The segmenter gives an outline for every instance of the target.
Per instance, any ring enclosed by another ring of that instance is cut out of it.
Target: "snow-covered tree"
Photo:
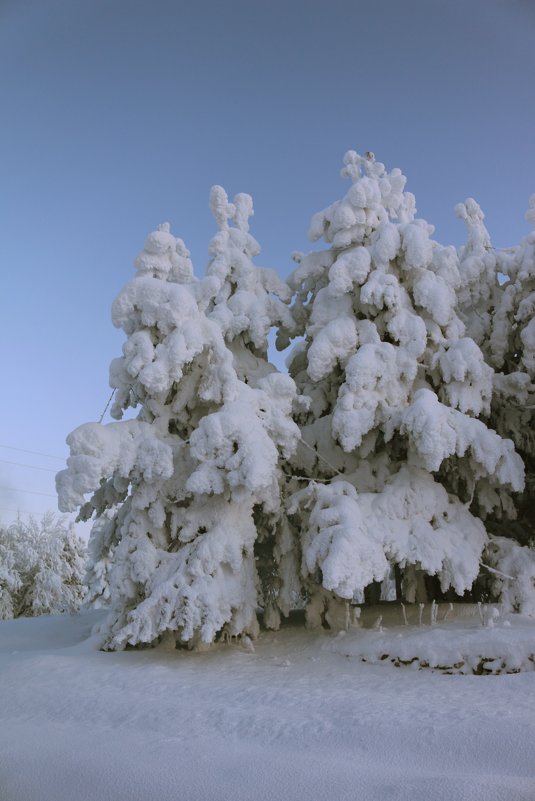
[[[111,364],[110,383],[117,390],[112,415],[120,419],[125,408],[138,408],[137,418],[105,425],[85,424],[68,436],[71,453],[67,469],[57,476],[61,509],[81,508],[82,518],[97,517],[90,540],[90,596],[110,605],[110,613],[102,628],[103,647],[120,648],[128,644],[151,643],[166,634],[192,646],[211,642],[219,634],[257,634],[256,610],[260,591],[255,546],[275,537],[280,513],[279,487],[280,463],[294,452],[300,432],[291,416],[297,393],[292,379],[277,372],[267,359],[268,331],[275,325],[291,327],[288,287],[271,270],[255,267],[252,260],[260,248],[248,230],[253,201],[242,193],[230,204],[223,188],[213,187],[210,202],[219,230],[210,243],[211,260],[203,280],[196,280],[183,242],[174,238],[165,224],[149,236],[136,262],[137,272],[113,304],[112,321],[127,334],[122,356]]]
[[[312,218],[310,237],[327,241],[329,249],[294,255],[298,265],[289,281],[295,293],[294,316],[299,339],[289,358],[289,368],[300,392],[312,398],[311,407],[298,418],[307,448],[300,446],[292,465],[298,481],[314,478],[295,494],[289,506],[290,519],[301,535],[302,570],[309,599],[308,615],[311,623],[334,616],[342,601],[361,597],[369,584],[387,580],[395,566],[401,572],[403,597],[411,601],[423,594],[422,575],[438,576],[443,592],[450,587],[459,595],[470,589],[478,574],[480,557],[488,537],[480,518],[496,509],[511,510],[510,493],[523,488],[523,465],[511,442],[487,427],[483,419],[490,413],[493,371],[457,313],[457,291],[461,284],[456,249],[442,246],[430,238],[434,228],[415,216],[414,196],[404,191],[405,178],[397,168],[390,173],[370,154],[362,157],[353,151],[347,152],[342,173],[353,181],[345,196]]]
[[[0,619],[9,619],[15,617],[17,609],[16,597],[22,585],[22,579],[19,571],[17,568],[15,554],[12,547],[11,537],[8,537],[6,528],[0,528]]]
[[[535,546],[535,507],[533,501],[535,489],[535,230],[527,235],[518,246],[499,250],[492,248],[490,236],[484,225],[484,214],[472,198],[456,206],[457,215],[466,222],[468,234],[467,244],[460,250],[462,284],[459,293],[459,303],[462,316],[481,348],[488,363],[494,370],[490,423],[500,435],[511,438],[526,467],[526,491],[513,497],[514,508],[510,508],[507,515],[490,515],[489,526],[492,532],[500,535],[487,548],[485,559],[506,574],[510,574],[512,554],[516,553],[515,570],[522,561],[529,565],[527,545]],[[532,600],[523,592],[520,608],[535,608],[535,571],[532,566]],[[535,194],[532,198],[525,218],[535,225]],[[506,583],[503,590],[509,597],[514,589]],[[495,577],[491,583],[495,591],[498,587],[499,581]],[[525,590],[530,582],[520,581]],[[519,541],[506,543],[503,537]]]
[[[524,282],[514,314],[526,324],[503,354],[519,353],[518,336],[525,347],[524,373],[529,376],[531,329],[525,313],[526,279],[520,267],[527,245],[507,256],[509,272],[494,254],[477,205],[471,200],[457,210],[469,224],[469,242],[461,254],[432,240],[433,227],[415,216],[415,202],[399,169],[388,172],[370,153],[363,157],[350,150],[342,173],[353,182],[345,196],[312,218],[311,238],[325,240],[328,248],[294,256],[298,264],[286,285],[273,271],[254,265],[260,247],[248,230],[253,201],[242,193],[231,203],[221,187],[213,187],[209,201],[219,229],[209,244],[210,261],[203,279],[195,278],[187,249],[165,223],[149,236],[136,263],[136,275],[122,290],[112,307],[112,320],[126,335],[122,356],[111,363],[110,382],[116,393],[111,424],[85,423],[69,435],[69,466],[56,478],[61,509],[95,519],[90,540],[89,596],[92,603],[110,608],[101,630],[103,648],[117,648],[164,639],[198,647],[220,636],[256,635],[259,606],[266,626],[276,628],[292,606],[305,600],[309,625],[348,625],[351,601],[372,598],[378,586],[409,601],[423,600],[428,585],[463,596],[479,575],[482,554],[490,541],[485,522],[515,516],[515,494],[523,490],[524,468],[507,429],[500,428],[495,404],[501,386],[512,380],[490,346],[494,311],[504,294],[496,273],[509,274],[511,286]],[[288,375],[280,373],[268,360],[268,336],[276,328],[279,349],[293,342]],[[512,567],[528,587],[523,555],[514,551]],[[486,555],[493,566],[501,546]]]
[[[9,526],[0,528],[0,618],[49,614],[73,613],[77,611],[84,598],[85,592],[83,581],[86,554],[84,542],[76,535],[73,525],[55,517],[52,513],[46,513],[39,524],[33,517],[26,523],[19,519]]]

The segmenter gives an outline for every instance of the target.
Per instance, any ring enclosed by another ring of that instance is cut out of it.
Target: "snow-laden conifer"
[[[118,419],[129,406],[138,410],[136,418],[105,425],[85,424],[68,436],[71,452],[67,470],[57,476],[60,504],[65,510],[81,506],[83,518],[97,517],[90,540],[90,592],[93,600],[111,606],[102,630],[103,646],[111,648],[154,641],[165,634],[188,644],[210,643],[219,633],[256,635],[256,613],[260,589],[254,546],[274,536],[280,515],[280,460],[292,456],[300,433],[291,416],[297,393],[292,379],[277,372],[267,359],[267,334],[274,325],[293,326],[288,309],[289,289],[271,270],[256,267],[252,261],[260,248],[248,230],[253,201],[242,193],[231,204],[221,186],[212,188],[210,204],[219,228],[210,245],[211,259],[204,279],[196,280],[183,242],[174,238],[166,224],[149,236],[136,262],[137,272],[113,304],[113,323],[127,334],[122,356],[111,364],[110,381],[116,392],[112,415]]]
[[[218,636],[255,636],[259,606],[266,626],[276,628],[296,603],[306,599],[308,623],[347,626],[352,613],[348,602],[370,598],[381,581],[385,591],[409,601],[424,599],[427,577],[436,577],[434,588],[463,595],[479,576],[482,553],[491,568],[506,551],[487,533],[496,518],[511,519],[524,481],[523,465],[510,437],[522,449],[521,437],[500,422],[501,400],[518,381],[527,399],[532,391],[529,263],[531,239],[512,252],[496,255],[474,200],[457,207],[469,228],[468,244],[459,253],[432,240],[433,227],[415,217],[415,202],[399,169],[389,172],[370,155],[348,152],[343,173],[353,182],[344,198],[313,217],[310,237],[325,240],[329,248],[295,256],[298,265],[286,285],[274,272],[252,263],[260,249],[249,230],[252,198],[240,193],[231,203],[221,186],[211,190],[210,205],[219,229],[209,245],[210,259],[204,278],[196,279],[185,244],[164,224],[150,235],[136,263],[137,273],[113,302],[112,321],[127,334],[122,355],[109,368],[115,395],[111,424],[86,423],[69,435],[69,466],[57,478],[61,508],[95,520],[90,541],[89,591],[92,603],[110,608],[102,629],[102,646],[119,649],[128,644],[181,641],[191,646],[210,643]],[[290,376],[278,372],[268,360],[268,336],[275,327],[279,349],[294,341],[289,361]],[[529,598],[514,596],[495,581],[492,590],[518,608],[531,609]],[[529,583],[522,553],[507,551],[525,590]],[[503,289],[497,274],[509,275],[509,289]],[[16,581],[6,561],[6,581]]]
[[[509,493],[523,488],[523,465],[511,442],[487,427],[484,418],[490,411],[494,372],[457,313],[457,292],[460,287],[459,260],[454,247],[443,247],[431,239],[433,228],[415,215],[415,198],[404,190],[405,178],[398,169],[389,172],[368,153],[364,158],[351,151],[346,154],[343,173],[353,183],[344,197],[313,217],[310,232],[312,240],[324,239],[330,248],[294,256],[298,264],[289,281],[295,292],[294,317],[299,339],[288,360],[299,391],[311,398],[310,409],[300,417],[302,435],[309,448],[299,447],[293,471],[316,479],[295,495],[289,509],[295,528],[301,530],[302,570],[308,595],[311,623],[333,610],[341,599],[361,598],[367,585],[387,579],[394,565],[402,571],[404,597],[415,600],[417,573],[438,576],[443,590],[452,587],[459,595],[471,587],[479,571],[479,559],[488,536],[478,517],[508,503]]]
[[[523,610],[535,608],[535,562],[524,545],[533,547],[535,540],[535,513],[533,503],[533,493],[535,489],[535,230],[528,234],[518,246],[498,250],[492,247],[490,236],[483,223],[484,216],[476,201],[469,199],[456,207],[457,214],[467,223],[468,241],[460,251],[462,286],[459,293],[459,303],[463,318],[481,346],[487,362],[494,368],[493,387],[490,422],[500,435],[511,438],[526,467],[526,484],[524,493],[512,496],[508,504],[493,510],[488,525],[497,536],[485,551],[485,560],[505,574],[514,573],[516,578],[502,581],[494,575],[490,587],[504,599],[516,598],[509,604]],[[525,219],[535,225],[535,194],[530,200]]]

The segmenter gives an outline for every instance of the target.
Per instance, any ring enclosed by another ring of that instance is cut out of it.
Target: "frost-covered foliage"
[[[248,230],[253,201],[242,193],[231,204],[222,188],[212,188],[211,207],[219,228],[210,245],[211,260],[203,280],[195,280],[186,247],[163,225],[148,238],[136,262],[137,276],[124,287],[112,308],[113,322],[127,333],[122,356],[111,364],[110,381],[116,392],[112,415],[118,419],[129,406],[139,409],[136,419],[105,425],[85,424],[68,436],[71,452],[67,470],[58,475],[58,490],[62,509],[81,507],[82,518],[97,517],[91,539],[90,597],[97,603],[110,603],[110,613],[102,632],[104,647],[121,648],[127,644],[150,643],[168,631],[187,644],[210,643],[219,633],[256,635],[259,578],[254,545],[274,537],[280,520],[280,463],[295,451],[300,432],[291,415],[297,399],[293,379],[277,372],[267,359],[268,333],[276,325],[293,326],[287,303],[291,292],[272,270],[255,267],[252,260],[260,248]]]
[[[344,599],[351,599],[374,581],[382,581],[388,576],[391,564],[416,565],[428,575],[437,575],[444,592],[451,586],[461,596],[479,572],[479,556],[486,541],[485,528],[476,518],[425,471],[417,468],[403,467],[386,481],[382,492],[358,492],[351,483],[336,479],[330,484],[311,484],[293,496],[290,513],[303,508],[310,509],[307,525],[303,533],[303,556],[305,571],[312,576],[320,567],[323,587]],[[406,587],[405,600],[414,601],[415,586]]]
[[[344,198],[313,217],[309,236],[329,243],[329,249],[294,255],[298,265],[289,279],[295,294],[294,314],[299,340],[289,358],[289,368],[300,392],[312,398],[309,410],[300,416],[302,435],[310,450],[299,449],[293,468],[325,483],[300,490],[289,505],[294,525],[301,535],[302,567],[309,598],[309,618],[317,620],[324,607],[330,615],[333,600],[361,598],[368,584],[387,580],[395,566],[404,596],[412,600],[426,592],[417,574],[438,576],[443,591],[450,587],[459,595],[470,589],[479,571],[479,559],[487,538],[481,519],[492,512],[509,513],[512,508],[510,496],[523,488],[523,465],[512,443],[485,425],[492,397],[494,372],[457,312],[457,293],[461,286],[458,255],[453,247],[443,247],[431,239],[433,228],[415,215],[414,196],[404,191],[405,179],[398,169],[389,173],[370,153],[363,157],[349,151],[342,174],[353,181]]]
[[[493,536],[487,545],[484,554],[486,562],[493,570],[487,578],[487,584],[489,596],[503,602],[505,610],[519,612],[523,614],[535,617],[535,550],[529,547],[521,546],[512,539],[498,536]]]
[[[516,515],[518,522],[511,528],[510,519],[493,521],[493,527],[502,534],[518,537],[522,543],[535,542],[535,507],[533,500],[535,485],[535,230],[528,234],[518,246],[495,251],[483,222],[484,216],[476,201],[469,199],[456,207],[457,214],[467,223],[468,242],[460,251],[462,284],[459,296],[459,306],[468,329],[481,347],[487,362],[496,371],[494,376],[490,423],[500,435],[512,439],[526,466],[526,492],[514,497],[514,513],[510,511],[509,518]],[[531,197],[526,219],[535,226],[535,194]]]
[[[76,534],[73,526],[49,513],[44,515],[40,523],[31,518],[27,524],[20,519],[6,527],[0,527],[0,619],[47,614],[73,613],[77,611],[84,598],[85,592],[83,581],[86,554],[84,542]]]
[[[529,305],[533,239],[499,258],[492,250],[479,207],[471,200],[457,208],[469,227],[469,242],[459,253],[432,240],[433,227],[417,217],[414,197],[405,190],[405,178],[397,168],[389,172],[370,153],[363,157],[350,150],[342,173],[352,181],[345,196],[312,218],[311,239],[324,239],[327,248],[294,256],[297,266],[286,284],[272,271],[253,264],[260,248],[248,230],[253,201],[242,193],[230,203],[222,187],[213,187],[209,201],[219,229],[209,245],[210,261],[203,279],[195,278],[187,249],[165,223],[150,235],[136,263],[136,275],[113,302],[112,320],[126,335],[122,356],[111,363],[110,382],[116,393],[110,425],[87,423],[70,434],[68,467],[56,478],[61,508],[95,520],[90,541],[89,593],[92,603],[110,608],[101,632],[106,649],[167,640],[199,646],[220,637],[256,635],[258,607],[266,626],[276,628],[294,605],[306,605],[308,624],[346,625],[354,603],[382,596],[422,602],[428,590],[458,598],[473,588],[488,539],[488,522],[513,519],[524,484],[524,466],[512,440],[523,450],[520,440],[498,422],[497,400],[517,381],[526,399],[530,398],[533,363]],[[268,337],[275,328],[280,350],[293,343],[286,375],[268,361]],[[497,273],[509,275],[511,311],[493,314],[507,294]],[[498,349],[499,319],[511,342]],[[135,419],[121,419],[128,408],[136,411]]]

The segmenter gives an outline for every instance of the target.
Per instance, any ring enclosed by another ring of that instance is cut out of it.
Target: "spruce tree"
[[[490,236],[484,225],[484,214],[472,198],[456,206],[457,215],[467,224],[468,242],[460,251],[462,284],[459,294],[459,303],[462,316],[483,350],[486,360],[494,369],[490,422],[499,434],[512,440],[525,465],[526,479],[524,492],[512,495],[506,503],[487,511],[487,527],[493,536],[484,553],[485,561],[500,572],[490,574],[482,584],[485,591],[517,611],[535,613],[535,514],[534,510],[535,474],[535,230],[528,234],[518,246],[498,250],[492,247]],[[535,195],[531,197],[526,219],[535,224]]]
[[[71,452],[67,470],[57,476],[61,508],[82,507],[82,517],[97,517],[90,542],[92,560],[90,592],[110,604],[110,612],[102,627],[102,646],[120,649],[127,644],[152,643],[164,636],[194,647],[211,643],[217,635],[256,635],[259,585],[255,545],[273,536],[280,510],[279,490],[280,458],[287,459],[295,449],[299,431],[291,416],[296,394],[294,382],[267,362],[267,333],[274,324],[292,326],[288,309],[289,291],[272,270],[255,267],[252,260],[260,248],[248,230],[253,201],[242,193],[231,204],[220,186],[211,191],[211,207],[219,229],[210,244],[211,259],[205,277],[199,281],[193,277],[189,256],[181,240],[175,240],[166,224],[150,235],[136,264],[137,276],[124,287],[113,306],[113,322],[127,334],[122,357],[111,363],[110,382],[116,390],[115,417],[131,405],[138,410],[136,418],[106,425],[85,424],[68,436]]]
[[[301,537],[302,573],[309,600],[308,614],[311,625],[336,616],[343,601],[364,598],[364,590],[374,582],[385,582],[395,566],[402,580],[401,594],[406,600],[424,599],[423,575],[437,576],[443,592],[451,587],[459,597],[473,586],[487,535],[480,517],[509,502],[510,492],[523,489],[523,465],[510,440],[502,438],[483,422],[491,407],[493,371],[457,313],[457,291],[460,286],[459,261],[454,247],[443,247],[430,238],[434,228],[415,216],[415,198],[404,190],[405,178],[397,168],[389,173],[370,153],[363,157],[352,151],[347,153],[342,174],[353,182],[344,197],[313,217],[310,232],[312,240],[324,239],[329,248],[295,256],[299,263],[289,280],[295,292],[294,315],[299,340],[291,353],[290,371],[300,392],[312,398],[309,410],[300,416],[301,435],[310,448],[299,447],[292,467],[312,478],[291,500],[288,510]]]

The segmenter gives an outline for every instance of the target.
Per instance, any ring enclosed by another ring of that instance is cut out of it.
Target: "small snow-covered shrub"
[[[34,616],[45,614],[73,613],[79,609],[85,594],[83,579],[85,564],[85,544],[75,533],[74,527],[57,518],[51,513],[46,513],[39,524],[33,517],[26,523],[20,519],[6,527],[0,527],[0,618],[5,619],[22,616]]]
[[[505,609],[530,616],[535,617],[535,552],[532,548],[521,546],[514,540],[502,537],[494,536],[489,540],[484,553],[484,562],[498,572],[492,572],[486,580],[489,588],[490,596],[501,602]]]
[[[396,604],[365,607],[359,619],[360,627],[342,631],[324,641],[323,648],[366,663],[413,670],[428,670],[439,673],[483,676],[535,671],[535,621],[526,617],[509,614],[502,604],[495,606],[483,604],[433,604],[400,606]]]

